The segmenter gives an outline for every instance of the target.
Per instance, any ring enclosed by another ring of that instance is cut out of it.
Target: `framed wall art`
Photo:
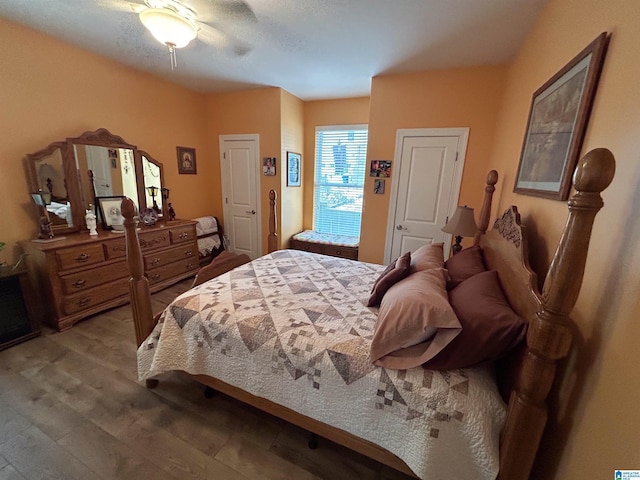
[[[287,152],[287,186],[301,186],[300,170],[301,172],[301,155],[297,153],[291,152]]]
[[[370,176],[377,177],[390,177],[391,173],[391,161],[379,160],[372,160],[370,166]]]
[[[272,176],[276,175],[276,170],[275,157],[264,157],[263,160],[263,175],[268,176]]]
[[[561,200],[566,200],[569,194],[571,179],[579,157],[608,43],[609,35],[605,32],[600,35],[540,88],[533,95],[514,191],[518,193]]]
[[[385,180],[383,179],[375,179],[374,182],[374,194],[384,194],[385,190]]]
[[[196,153],[194,148],[182,147],[178,146],[177,150],[178,170],[179,174],[197,174],[196,161]]]

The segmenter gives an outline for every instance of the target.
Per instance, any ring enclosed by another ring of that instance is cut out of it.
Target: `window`
[[[316,127],[315,183],[314,196],[314,231],[321,233],[345,235],[360,237],[360,232],[366,162],[368,132],[367,125]]]

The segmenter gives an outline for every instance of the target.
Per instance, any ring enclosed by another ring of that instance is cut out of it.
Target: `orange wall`
[[[304,107],[304,139],[303,168],[304,204],[303,229],[313,229],[313,201],[315,154],[315,126],[361,124],[367,124],[369,120],[369,97],[362,97],[358,98],[305,102]]]
[[[205,179],[213,177],[211,150],[205,141],[203,96],[71,46],[23,27],[0,19],[0,96],[0,130],[2,134],[0,145],[0,208],[0,241],[6,242],[8,251],[0,252],[0,259],[9,261],[18,254],[16,242],[37,236],[37,213],[27,194],[29,190],[23,165],[24,154],[37,151],[50,143],[103,127],[146,150],[165,165],[165,179],[179,217],[188,218],[208,212],[213,201],[213,192],[206,188]],[[198,154],[198,175],[177,175],[176,145],[195,147]]]
[[[394,160],[396,133],[398,129],[421,128],[470,127],[470,131],[459,202],[480,208],[483,188],[487,171],[495,166],[495,161],[490,155],[495,133],[495,127],[503,90],[505,85],[506,67],[496,66],[435,71],[413,74],[374,77],[372,83],[369,125],[368,159]],[[380,196],[373,193],[373,176],[365,178],[365,188],[359,260],[376,263],[383,263],[387,217],[389,205],[390,187]]]
[[[508,72],[507,87],[491,157],[502,175],[498,200],[501,209],[516,203],[535,238],[531,248],[539,275],[546,271],[566,218],[566,203],[512,193],[532,93],[603,31],[613,32],[583,147],[583,154],[595,147],[608,147],[616,157],[617,169],[613,183],[603,194],[605,205],[595,222],[582,290],[572,317],[578,325],[576,348],[561,366],[573,369],[569,374],[563,367],[559,387],[559,397],[554,399],[550,424],[532,479],[613,478],[614,469],[640,469],[640,433],[640,379],[637,354],[640,335],[640,295],[640,223],[637,212],[640,201],[640,157],[638,143],[640,128],[640,3],[636,0],[550,0]]]
[[[259,158],[268,157],[279,157],[281,150],[281,88],[268,88],[220,94],[207,94],[205,105],[207,121],[207,140],[214,153],[213,168],[213,174],[210,178],[207,187],[213,194],[215,198],[214,211],[222,219],[222,202],[220,176],[219,135],[242,134],[258,134],[260,138],[260,147]],[[281,193],[280,189],[282,168],[276,168],[276,176],[268,176],[260,175],[261,193],[260,197],[261,205],[262,250],[265,254],[267,250],[266,240],[268,233],[268,191],[274,189],[280,198]]]
[[[303,154],[303,137],[304,103],[297,97],[283,90],[281,106],[282,120],[281,145],[281,157],[278,168],[281,172],[281,196],[278,205],[280,219],[279,238],[281,248],[287,248],[290,237],[302,230],[303,212],[303,188],[302,181],[300,187],[287,186],[287,161],[286,157],[287,151]],[[301,164],[301,178],[305,173]]]

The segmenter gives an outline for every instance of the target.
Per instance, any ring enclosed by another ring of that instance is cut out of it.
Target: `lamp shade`
[[[453,215],[442,229],[443,232],[458,236],[469,237],[473,237],[477,232],[477,226],[474,219],[474,209],[464,206],[458,206]]]
[[[197,28],[191,21],[169,9],[163,8],[150,8],[143,11],[138,15],[143,24],[152,34],[158,41],[166,45],[178,48],[184,47],[197,36]]]

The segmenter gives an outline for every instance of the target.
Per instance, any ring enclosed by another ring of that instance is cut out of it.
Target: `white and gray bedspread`
[[[454,478],[494,479],[498,470],[498,437],[505,415],[505,407],[499,395],[490,369],[486,367],[440,372],[417,368],[409,370],[391,370],[371,365],[368,353],[378,309],[365,306],[372,286],[383,266],[292,250],[282,250],[262,257],[205,283],[181,295],[168,306],[155,330],[138,350],[138,368],[140,381],[173,370],[210,376],[379,445],[397,455],[422,479]]]

